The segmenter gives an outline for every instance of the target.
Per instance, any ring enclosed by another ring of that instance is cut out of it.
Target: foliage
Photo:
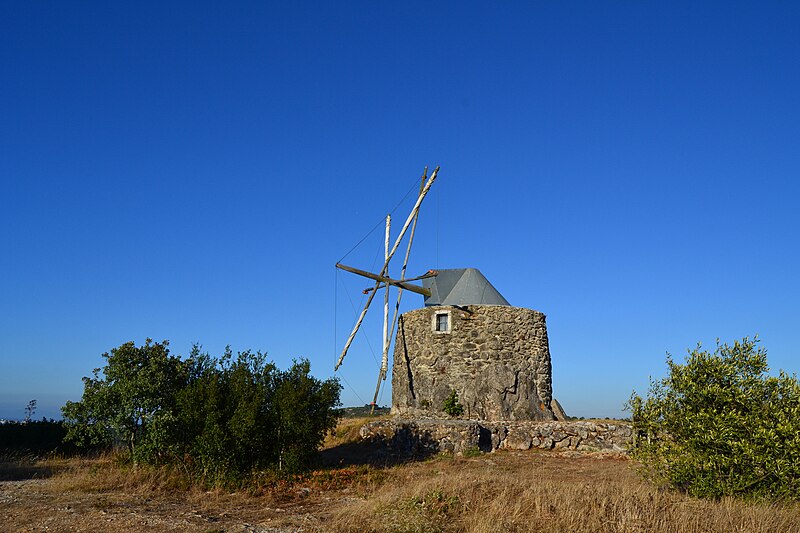
[[[200,353],[197,347],[189,359],[192,369],[190,383],[179,395],[179,432],[183,436],[179,457],[188,458],[199,478],[216,482],[235,480],[252,470],[272,467],[289,472],[300,471],[312,465],[318,448],[327,432],[334,429],[339,416],[338,410],[340,386],[336,380],[320,381],[310,376],[310,363],[305,360],[297,361],[285,372],[280,371],[259,352],[240,352],[234,360],[230,350],[218,361]]]
[[[28,402],[25,408],[25,413],[24,422],[30,422],[37,408],[37,399],[33,399]]]
[[[449,495],[440,489],[436,489],[422,496],[415,496],[409,499],[407,506],[411,507],[426,514],[437,516],[445,516],[455,514],[461,510],[462,504],[458,496],[454,495]]]
[[[169,355],[168,342],[155,343],[148,338],[143,346],[137,347],[131,341],[102,355],[107,362],[103,368],[93,370],[93,378],[84,377],[84,392],[81,402],[69,402],[61,409],[68,428],[68,439],[80,445],[100,445],[119,440],[125,443],[134,462],[154,462],[166,448],[175,418],[175,392],[186,384],[185,366],[178,357]]]
[[[213,359],[195,347],[187,363],[190,369],[189,384],[178,393],[178,443],[176,455],[198,477],[206,481],[221,482],[238,478],[250,469],[268,466],[274,462],[267,445],[274,437],[270,418],[272,411],[271,403],[275,366],[266,363],[264,354],[247,351],[240,353],[234,358],[228,347],[220,360]]]
[[[455,390],[451,390],[450,394],[445,400],[443,406],[443,411],[447,414],[452,417],[457,417],[462,415],[464,411],[463,407],[458,401],[458,395]]]
[[[633,392],[627,406],[632,412],[632,422],[637,435],[632,455],[644,464],[652,477],[686,491],[695,496],[716,498],[728,495],[742,495],[800,499],[800,384],[795,376],[780,372],[778,376],[769,376],[765,349],[757,346],[758,340],[745,338],[731,345],[718,343],[713,354],[697,348],[689,352],[684,365],[676,363],[668,356],[668,376],[660,380],[651,380],[648,396],[644,398]]]
[[[169,355],[168,342],[154,343],[149,338],[141,348],[128,342],[104,355],[106,366],[95,370],[93,378],[84,378],[85,390],[80,402],[70,402],[62,409],[68,429],[67,439],[81,446],[124,442],[132,462],[150,464],[178,464],[196,479],[209,484],[235,483],[254,470],[269,468],[294,472],[310,466],[325,435],[337,423],[340,385],[334,378],[322,382],[310,376],[310,363],[305,360],[297,361],[286,371],[280,371],[260,352],[244,351],[234,356],[229,347],[219,359],[203,354],[197,345],[185,360]]]
[[[309,376],[310,364],[306,359],[294,363],[290,369],[278,374],[274,397],[274,412],[277,437],[275,441],[280,469],[286,468],[291,471],[297,471],[310,465],[314,454],[321,444],[327,432],[335,430],[340,415],[331,408],[339,404],[340,387],[337,383],[321,382]]]
[[[74,453],[74,447],[67,445],[63,441],[67,431],[62,422],[43,419],[39,421],[34,420],[22,423],[8,423],[0,425],[0,455],[10,454],[27,453],[43,454],[53,452],[64,454]]]
[[[465,449],[462,453],[463,457],[467,458],[476,457],[484,455],[479,446],[472,446]]]

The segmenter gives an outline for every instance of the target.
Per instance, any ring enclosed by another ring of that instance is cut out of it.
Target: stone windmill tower
[[[337,263],[338,268],[372,279],[376,285],[366,291],[369,297],[340,355],[336,369],[341,365],[375,295],[384,288],[383,360],[375,394],[376,399],[388,369],[388,351],[396,328],[392,381],[392,414],[423,418],[443,418],[443,403],[455,390],[466,418],[486,420],[552,420],[565,417],[552,395],[551,361],[544,314],[536,311],[512,306],[477,269],[469,268],[432,271],[415,278],[404,278],[420,205],[438,173],[438,166],[429,179],[424,173],[418,198],[393,247],[389,247],[390,217],[386,221],[385,262],[381,272],[376,274]],[[389,278],[389,263],[410,225],[411,231],[400,279]],[[396,316],[404,289],[424,296],[424,307]],[[389,321],[389,287],[399,290],[394,317]],[[422,286],[410,283],[421,279]]]
[[[395,344],[392,385],[392,413],[418,417],[441,417],[442,406],[452,391],[456,391],[466,417],[487,420],[552,420],[556,417],[553,408],[550,352],[544,314],[535,311],[512,306],[476,268],[438,270],[436,277],[424,279],[423,286],[431,289],[431,295],[425,298],[425,307],[407,312],[400,317]]]

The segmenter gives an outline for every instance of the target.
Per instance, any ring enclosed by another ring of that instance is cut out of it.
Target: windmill
[[[405,277],[421,204],[437,177],[439,170],[438,165],[428,178],[427,173],[428,169],[426,166],[421,179],[420,189],[415,203],[392,246],[390,244],[391,215],[387,215],[385,220],[384,263],[379,272],[375,273],[345,265],[340,262],[336,264],[336,268],[367,278],[375,282],[374,286],[363,291],[368,297],[349,336],[346,341],[334,369],[339,370],[376,294],[384,288],[382,353],[382,358],[372,406],[373,413],[382,384],[385,380],[388,368],[388,352],[396,326],[403,291],[407,290],[427,297],[431,297],[431,290],[409,282],[437,276],[436,271],[429,271],[421,276],[410,278]],[[410,227],[410,232],[404,259],[399,278],[394,280],[389,274],[390,262]],[[397,287],[397,297],[393,317],[389,320],[390,287]]]

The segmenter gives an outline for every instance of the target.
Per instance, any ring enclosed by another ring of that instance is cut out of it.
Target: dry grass
[[[341,531],[369,531],[524,532],[528,531],[704,532],[800,531],[800,510],[796,505],[756,504],[733,500],[714,502],[695,500],[672,491],[660,490],[639,479],[625,459],[528,452],[501,452],[480,458],[442,460],[394,468],[387,481],[358,500],[335,509],[331,529]]]
[[[189,483],[188,478],[178,470],[170,468],[135,468],[123,465],[110,456],[96,459],[45,460],[41,462],[56,473],[51,476],[0,482],[0,531],[90,531],[94,532],[139,531],[165,532],[172,531],[204,532],[217,531],[264,531],[250,527],[255,524],[281,529],[296,530],[306,525],[313,516],[306,511],[316,505],[310,491],[302,490],[299,483],[291,482],[266,490],[258,486],[249,491],[208,490]],[[332,484],[331,476],[326,476],[325,483]]]
[[[361,427],[370,422],[386,419],[388,417],[361,417],[359,418],[344,418],[340,420],[336,430],[326,436],[325,442],[323,444],[323,449],[329,449],[338,446],[360,442],[359,431]]]
[[[525,531],[694,532],[800,532],[800,508],[795,504],[749,503],[736,500],[702,501],[650,485],[636,475],[629,460],[612,456],[509,451],[468,458],[439,456],[428,461],[386,467],[347,464],[280,481],[267,476],[245,491],[206,490],[192,485],[178,469],[130,468],[107,456],[94,459],[52,459],[24,465],[22,470],[7,469],[22,480],[0,481],[0,530],[29,531],[46,529],[61,531],[364,531],[521,532]],[[362,420],[345,420],[327,442],[328,450],[341,459],[371,452],[356,443]]]
[[[24,456],[20,457],[0,457],[0,482],[33,479],[50,478],[56,471],[56,467],[48,461],[43,461],[36,457],[32,456],[27,457]]]
[[[50,481],[50,486],[58,490],[75,490],[91,492],[100,492],[119,489],[137,492],[163,492],[167,490],[182,489],[188,487],[188,481],[179,479],[173,469],[136,469],[122,461],[118,455],[109,453],[92,458],[59,458],[47,459],[42,463],[51,465],[56,473]]]

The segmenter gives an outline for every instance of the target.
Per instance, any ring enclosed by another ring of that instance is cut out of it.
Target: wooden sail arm
[[[431,290],[426,288],[411,284],[400,280],[396,280],[383,276],[345,265],[337,262],[336,267],[343,270],[363,276],[376,281],[399,287],[406,290],[428,297],[431,297]]]
[[[434,270],[430,270],[423,275],[411,278],[404,278],[395,281],[403,282],[416,281],[429,278],[438,275],[438,271]],[[377,289],[372,287],[368,287],[363,290],[363,294],[367,294],[372,291]],[[383,288],[384,284],[380,284],[378,289]]]

